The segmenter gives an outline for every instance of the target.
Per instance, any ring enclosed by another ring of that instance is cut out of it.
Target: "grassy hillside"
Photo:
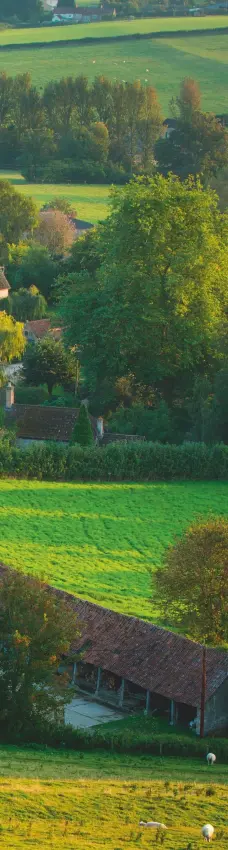
[[[227,112],[228,63],[228,36],[219,34],[200,37],[187,37],[119,43],[115,42],[107,44],[58,47],[57,62],[56,58],[56,48],[52,47],[27,50],[0,51],[0,71],[4,69],[10,74],[31,72],[34,83],[42,88],[50,79],[58,79],[62,76],[71,75],[86,74],[91,82],[95,75],[103,74],[111,79],[131,81],[135,79],[146,80],[156,88],[165,114],[167,114],[171,97],[179,92],[180,81],[186,76],[195,76],[201,87],[203,108],[217,112]],[[196,23],[196,19],[190,19],[188,23]],[[151,25],[157,23],[157,19],[149,22]]]
[[[34,184],[27,184],[21,175],[16,172],[8,171],[0,171],[0,178],[6,179],[13,183],[20,192],[27,196],[32,196],[35,202],[39,208],[50,200],[57,196],[62,197],[66,197],[73,205],[79,218],[91,222],[95,224],[106,217],[108,210],[108,201],[110,190],[110,186],[94,185],[84,185]]]
[[[88,24],[75,24],[68,26],[64,25],[55,27],[47,27],[19,29],[8,29],[0,31],[0,45],[15,44],[32,44],[36,42],[42,42],[46,43],[64,40],[80,39],[89,37],[94,38],[100,38],[136,34],[144,34],[154,32],[163,32],[192,31],[204,29],[209,29],[224,28],[228,26],[228,15],[216,16],[206,16],[202,18],[195,18],[191,17],[187,18],[179,17],[163,18],[148,18],[132,20],[124,20],[106,21]]]
[[[22,850],[36,847],[41,849],[70,850],[76,847],[80,850],[103,850],[104,846],[110,850],[123,850],[127,846],[131,849],[138,846],[146,850],[156,845],[156,832],[139,828],[139,819],[155,819],[165,823],[168,828],[165,834],[165,850],[181,850],[190,846],[201,850],[205,845],[200,831],[204,823],[212,823],[216,828],[216,850],[225,850],[228,836],[227,815],[228,793],[227,785],[214,785],[212,790],[202,784],[151,780],[135,782],[133,774],[133,781],[113,779],[77,779],[77,783],[65,780],[43,781],[36,779],[2,779],[1,784],[0,811],[1,827],[1,840],[5,850]],[[210,789],[214,793],[209,796]]]
[[[220,482],[211,483],[191,482],[162,484],[67,484],[31,481],[0,480],[0,561],[20,569],[42,574],[52,583],[87,599],[125,613],[156,621],[157,611],[151,606],[151,571],[161,563],[166,546],[197,516],[207,516],[211,513],[227,515],[228,484]]]

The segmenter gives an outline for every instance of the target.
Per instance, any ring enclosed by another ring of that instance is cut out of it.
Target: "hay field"
[[[32,44],[36,42],[49,43],[64,40],[91,38],[99,38],[128,35],[153,33],[160,32],[175,32],[180,31],[184,32],[201,30],[226,28],[228,25],[228,15],[214,15],[200,18],[189,17],[151,18],[144,18],[132,20],[118,20],[106,21],[84,24],[76,24],[45,27],[18,29],[6,29],[0,31],[0,45],[15,44]]]
[[[151,572],[161,563],[165,549],[172,540],[185,529],[194,518],[211,514],[228,515],[228,484],[221,482],[196,482],[149,484],[80,484],[12,480],[2,479],[0,483],[0,561],[24,571],[42,574],[50,583],[89,600],[121,612],[158,622],[158,614],[151,602]]]
[[[31,196],[39,208],[55,197],[66,197],[74,207],[77,213],[77,217],[95,224],[99,221],[104,219],[108,212],[108,205],[110,190],[110,186],[100,185],[73,184],[69,185],[65,184],[28,184],[18,172],[6,171],[1,170],[0,173],[0,178],[9,180],[20,192],[26,196]]]
[[[1,843],[5,850],[31,850],[35,847],[41,850],[72,850],[76,847],[80,850],[101,850],[105,847],[111,850],[121,850],[139,847],[143,850],[159,846],[155,831],[139,828],[139,820],[156,819],[166,824],[168,828],[165,834],[164,845],[166,850],[181,850],[192,847],[201,850],[206,846],[200,832],[204,823],[212,823],[216,828],[215,846],[217,850],[225,850],[228,837],[227,815],[228,795],[227,785],[215,785],[211,788],[204,784],[166,781],[136,781],[133,773],[132,780],[104,779],[78,779],[73,781],[6,778],[1,781],[0,809]]]
[[[138,79],[147,86],[146,80],[156,88],[165,116],[169,113],[170,98],[178,93],[181,80],[186,76],[194,76],[201,86],[203,109],[218,113],[227,111],[228,65],[228,36],[224,34],[190,37],[170,38],[120,42],[106,44],[57,46],[57,60],[56,59],[56,47],[52,46],[22,50],[0,50],[0,70],[6,70],[8,74],[30,72],[34,83],[42,89],[51,79],[59,79],[63,76],[86,74],[91,82],[96,75],[104,75],[111,79],[131,81]]]

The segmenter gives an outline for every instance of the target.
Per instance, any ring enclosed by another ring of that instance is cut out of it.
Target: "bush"
[[[0,441],[0,476],[11,475],[18,477],[38,478],[42,480],[91,481],[133,481],[212,480],[228,480],[228,446],[220,444],[209,447],[201,443],[197,444],[191,443],[179,446],[167,444],[139,442],[119,443],[110,443],[107,447],[74,445],[65,447],[58,443],[31,444],[29,448],[18,448],[5,441]]]
[[[15,402],[19,404],[29,404],[40,405],[44,404],[48,397],[48,392],[46,387],[41,386],[37,387],[33,387],[27,386],[23,384],[17,384],[15,388]]]

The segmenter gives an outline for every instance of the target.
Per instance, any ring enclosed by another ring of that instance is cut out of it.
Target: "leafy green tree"
[[[25,339],[23,333],[23,324],[16,321],[13,317],[8,315],[4,311],[0,311],[0,359],[2,363],[8,363],[17,358],[21,358],[25,347]]]
[[[22,235],[26,232],[31,233],[36,224],[37,216],[36,208],[31,198],[25,197],[19,192],[6,180],[0,180],[0,232],[6,242],[13,243],[19,241]]]
[[[179,382],[193,384],[198,373],[205,373],[209,363],[215,366],[218,353],[217,337],[227,304],[228,218],[219,213],[214,194],[191,180],[183,183],[171,177],[167,179],[157,175],[153,178],[139,179],[131,182],[122,190],[113,195],[111,215],[103,226],[99,249],[102,260],[96,279],[85,271],[71,276],[70,285],[61,305],[61,310],[68,344],[80,346],[82,362],[91,392],[95,395],[103,393],[103,403],[112,397],[118,380],[131,374],[133,384],[142,386],[149,392],[151,388],[171,405]]]
[[[93,444],[94,441],[93,436],[92,428],[87,408],[85,404],[81,404],[79,411],[78,417],[75,423],[73,432],[72,441],[74,443],[78,443],[83,446],[87,446]]]
[[[60,684],[55,674],[63,655],[69,651],[72,642],[78,633],[75,612],[66,600],[53,591],[48,592],[47,587],[42,581],[8,570],[1,576],[0,587],[0,716],[2,728],[19,733],[26,728],[32,728],[52,722],[69,699],[70,694],[67,677],[62,677]]]
[[[29,130],[25,131],[21,145],[21,151],[19,159],[19,163],[22,174],[28,182],[35,182],[39,176],[41,167],[53,157],[56,151],[53,132],[50,128],[45,127],[38,130]]]
[[[20,21],[25,22],[30,21],[35,23],[39,20],[43,12],[43,8],[41,0],[20,0],[20,4],[17,0],[1,0],[1,16],[2,20],[10,21],[13,18],[18,18]]]
[[[189,528],[182,538],[167,550],[164,567],[156,571],[156,578],[157,598],[159,602],[161,611],[167,622],[172,623],[177,629],[183,629],[194,638],[210,643],[218,644],[228,640],[228,521],[222,517],[215,517],[207,520],[203,520]]]
[[[138,126],[139,145],[142,152],[142,162],[143,170],[148,173],[155,164],[154,157],[154,148],[156,140],[161,136],[163,118],[162,117],[161,109],[157,98],[156,91],[150,85],[145,89],[143,102],[139,113]]]
[[[56,196],[51,199],[47,204],[43,205],[42,210],[55,209],[59,210],[63,213],[71,218],[77,218],[77,213],[75,209],[70,202],[67,197],[63,196]]]
[[[10,262],[7,268],[8,278],[14,289],[23,287],[28,288],[32,285],[35,285],[44,297],[49,301],[54,281],[58,274],[58,262],[52,258],[47,248],[39,244],[33,243],[26,246],[22,243],[18,249],[11,245],[10,254]]]
[[[21,322],[43,318],[46,314],[47,310],[47,306],[45,298],[40,294],[38,289],[34,286],[31,286],[28,290],[24,288],[19,289],[17,292],[12,292],[8,300],[8,312],[17,320]]]
[[[51,397],[54,386],[60,384],[64,387],[68,388],[75,382],[76,370],[75,360],[72,353],[65,350],[61,342],[54,340],[51,336],[44,338],[35,345],[27,346],[25,353],[23,362],[25,379],[28,385],[40,386],[40,384],[47,384],[49,396]]]

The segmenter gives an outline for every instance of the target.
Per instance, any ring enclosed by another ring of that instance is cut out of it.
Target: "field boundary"
[[[0,52],[20,50],[29,50],[34,49],[63,47],[89,45],[140,40],[162,39],[173,38],[202,36],[228,34],[228,26],[225,27],[191,30],[162,31],[146,33],[137,33],[121,35],[92,37],[90,36],[81,38],[47,41],[23,43],[11,43],[0,45]]]

